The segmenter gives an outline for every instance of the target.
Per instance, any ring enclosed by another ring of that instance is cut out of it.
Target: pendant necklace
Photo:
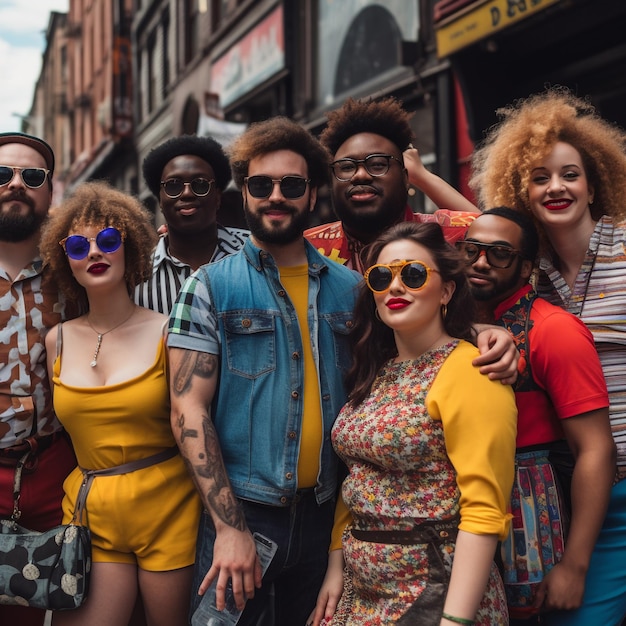
[[[90,364],[92,368],[95,368],[97,364],[97,357],[98,357],[102,342],[104,336],[120,327],[127,322],[128,322],[134,313],[137,307],[134,305],[129,315],[123,320],[112,328],[104,332],[100,332],[94,328],[90,321],[88,315],[86,318],[87,323],[92,330],[97,334],[97,343],[94,354],[93,359]]]

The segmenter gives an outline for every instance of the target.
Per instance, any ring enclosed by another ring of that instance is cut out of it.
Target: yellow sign
[[[457,17],[453,15],[438,27],[436,32],[437,50],[439,58],[447,56],[473,43],[505,28],[559,1],[560,0],[488,0],[473,10],[463,13]]]

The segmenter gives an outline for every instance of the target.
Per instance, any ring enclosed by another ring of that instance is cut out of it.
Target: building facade
[[[66,22],[56,16],[49,29],[46,78],[42,72],[30,118],[40,119],[46,106],[46,116],[65,115],[53,131],[70,165],[66,169],[68,187],[90,178],[106,178],[122,189],[137,194],[157,215],[156,202],[141,180],[141,163],[149,150],[170,137],[185,133],[210,134],[226,145],[247,124],[279,114],[291,117],[317,133],[323,129],[328,111],[340,106],[348,98],[395,96],[411,111],[417,147],[426,165],[470,197],[466,184],[471,153],[487,128],[496,121],[495,109],[552,84],[564,84],[592,100],[606,117],[626,127],[626,76],[623,71],[626,49],[621,31],[626,3],[603,0],[71,0]],[[415,211],[433,211],[423,194],[414,191],[411,201]],[[54,104],[61,113],[47,111]]]

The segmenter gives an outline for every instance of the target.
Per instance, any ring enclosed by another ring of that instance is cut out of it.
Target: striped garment
[[[611,427],[617,447],[618,470],[620,478],[626,478],[626,221],[617,222],[605,215],[597,224],[591,238],[584,262],[576,278],[573,292],[548,257],[540,260],[537,291],[540,296],[578,316],[592,332],[602,365],[609,393]]]
[[[167,234],[159,239],[158,243],[153,256],[153,274],[149,280],[136,287],[134,299],[138,305],[169,315],[181,286],[192,272],[191,267],[170,255],[167,242]],[[249,235],[249,231],[242,229],[224,227],[218,224],[217,229],[217,244],[210,262],[217,261],[240,249]]]

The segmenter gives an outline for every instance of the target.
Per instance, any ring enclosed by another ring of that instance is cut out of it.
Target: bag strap
[[[29,448],[21,458],[17,462],[14,474],[13,497],[14,504],[12,513],[10,518],[12,522],[17,522],[21,516],[21,511],[19,508],[19,503],[21,492],[21,480],[24,467],[30,456],[33,451],[33,447],[37,447],[37,443],[34,437],[29,437],[24,441],[29,444]]]
[[[62,334],[62,330],[63,322],[59,323],[57,327],[56,350],[56,355],[57,359],[60,356],[62,348],[63,338]]]
[[[86,503],[87,497],[94,479],[97,476],[109,476],[125,474],[149,467],[163,462],[172,458],[178,454],[178,447],[175,445],[160,452],[147,457],[109,468],[93,470],[80,468],[83,474],[83,480],[81,484],[77,498],[75,510],[71,522],[82,525],[83,514],[86,510]]]

